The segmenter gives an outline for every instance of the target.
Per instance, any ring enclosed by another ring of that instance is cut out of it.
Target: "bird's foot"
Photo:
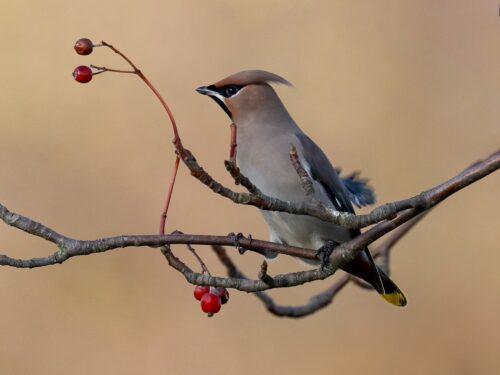
[[[232,232],[228,234],[228,237],[230,237],[233,239],[234,243],[234,245],[240,254],[245,254],[243,253],[247,250],[241,246],[240,241],[243,237],[244,239],[244,235],[240,232],[236,234],[233,232]],[[250,238],[251,241],[251,235],[249,238]]]
[[[330,241],[325,242],[325,244],[317,250],[317,254],[316,255],[318,259],[321,263],[321,267],[322,271],[329,263],[329,259],[334,249],[337,245],[338,244],[333,241],[329,240]]]

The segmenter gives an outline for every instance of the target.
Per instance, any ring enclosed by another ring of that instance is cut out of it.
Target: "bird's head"
[[[273,83],[283,84],[292,86],[287,80],[275,74],[260,70],[245,70],[237,73],[223,79],[209,86],[202,86],[196,89],[199,94],[207,95],[217,102],[229,117],[235,122],[253,117],[259,112],[274,111],[284,109],[284,107],[270,84]]]

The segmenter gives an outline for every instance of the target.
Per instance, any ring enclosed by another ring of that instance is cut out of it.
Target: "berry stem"
[[[121,56],[134,70],[134,71],[138,72],[140,71],[130,59],[120,51],[113,46],[105,42],[106,41],[101,41],[101,46],[104,46],[109,48],[114,52]]]
[[[171,180],[167,194],[165,206],[164,210],[161,216],[160,223],[160,229],[159,231],[161,235],[165,235],[165,227],[167,216],[168,211],[175,183],[180,159],[177,155],[174,163],[174,167],[172,175]]]
[[[95,69],[99,71],[93,74],[95,75],[101,73],[107,72],[124,73],[133,74],[137,74],[137,72],[132,70],[123,70],[113,69],[105,67],[96,66],[91,64],[90,67]]]
[[[132,67],[133,71],[109,69],[102,67],[93,67],[96,69],[101,70],[101,72],[108,71],[120,73],[130,73],[135,74],[140,77],[143,81],[150,89],[161,103],[167,114],[171,123],[174,136],[173,143],[177,149],[182,149],[182,145],[175,119],[170,109],[160,93],[135,64],[124,54],[113,46],[101,40],[101,45],[109,48],[121,57]],[[179,156],[177,155],[175,160],[173,173],[170,185],[167,194],[165,208],[161,216],[160,225],[160,234],[164,234],[167,215],[176,178],[179,162]]]
[[[101,45],[109,48],[116,53],[121,57],[132,67],[133,71],[117,70],[105,69],[108,71],[123,73],[133,73],[138,75],[151,90],[153,92],[164,108],[171,122],[174,135],[174,139],[173,142],[180,141],[180,137],[179,136],[175,119],[170,109],[161,95],[158,91],[136,65],[124,54],[113,46],[109,44],[104,41],[101,41]],[[95,67],[97,69],[99,68]]]
[[[167,113],[168,116],[172,125],[173,132],[174,134],[174,138],[173,142],[180,141],[180,137],[179,136],[175,119],[170,109],[161,95],[158,91],[146,77],[140,70],[136,70],[136,73],[152,91],[161,103]]]
[[[202,270],[202,274],[206,272],[209,276],[212,276],[208,269],[208,268],[201,258],[197,253],[195,249],[189,244],[187,244],[188,249],[190,250],[197,260],[200,265]]]

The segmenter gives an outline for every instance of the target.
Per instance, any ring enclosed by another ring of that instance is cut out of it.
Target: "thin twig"
[[[234,179],[236,185],[241,185],[247,189],[251,194],[258,195],[262,194],[260,190],[246,177],[242,175],[240,170],[237,166],[236,163],[230,160],[229,161],[225,160],[224,163],[226,169]]]
[[[139,70],[129,58],[120,51],[110,44],[106,43],[105,41],[101,41],[101,46],[104,46],[109,48],[113,51],[119,55],[132,67],[134,71],[139,71]]]
[[[258,279],[262,281],[271,286],[275,285],[274,284],[274,279],[267,273],[268,265],[266,261],[267,260],[264,260],[261,265],[260,270],[258,275]]]
[[[202,274],[207,273],[210,277],[211,275],[211,274],[208,268],[202,259],[198,254],[194,248],[189,244],[186,245],[186,246],[195,257],[200,265],[200,266],[202,270]]]
[[[407,222],[392,232],[391,231],[391,236],[378,246],[376,250],[376,254],[378,258],[377,263],[387,275],[390,275],[390,255],[391,251],[398,242],[418,223],[432,210],[428,210],[421,213],[417,216]]]
[[[294,168],[296,172],[299,177],[301,185],[305,192],[306,196],[313,196],[315,191],[312,181],[309,175],[303,166],[300,160],[295,146],[291,144],[290,149],[290,159]]]
[[[137,72],[135,71],[114,69],[110,68],[93,65],[91,63],[90,67],[96,69],[97,71],[98,72],[94,72],[93,75],[102,74],[100,73],[109,72],[120,73],[133,74],[137,74]]]
[[[159,233],[162,235],[165,234],[165,226],[168,213],[175,183],[179,165],[180,159],[178,156],[176,156],[174,164],[173,172],[172,172],[170,184],[168,189],[166,201],[164,210],[162,213],[160,220],[160,229]]]

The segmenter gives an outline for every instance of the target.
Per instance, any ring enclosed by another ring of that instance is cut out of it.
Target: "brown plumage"
[[[346,183],[342,180],[324,153],[297,125],[270,84],[275,83],[291,85],[287,80],[275,74],[259,70],[247,70],[232,75],[209,86],[198,87],[197,91],[214,99],[237,126],[237,162],[240,169],[264,194],[292,202],[299,205],[308,200],[318,201],[334,210],[354,213]],[[337,244],[348,241],[359,234],[359,230],[351,230],[308,216],[261,210],[268,225],[271,241],[318,250],[331,241]],[[364,249],[357,257],[342,269],[368,282],[390,303],[400,306],[407,304],[405,296],[383,271],[376,266],[368,249]],[[314,188],[314,196],[306,196],[296,172],[289,159],[290,145],[295,146],[300,159],[311,178]],[[268,258],[276,257],[276,253],[269,252],[265,254]],[[312,264],[319,265],[314,260]]]

